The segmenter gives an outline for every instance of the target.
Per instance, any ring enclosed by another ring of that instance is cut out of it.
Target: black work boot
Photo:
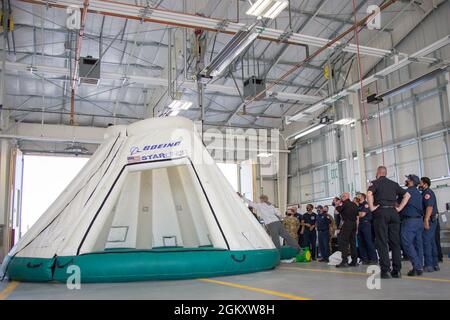
[[[406,274],[410,277],[419,276],[423,274],[423,271],[414,269],[411,270]]]
[[[401,278],[401,274],[400,271],[393,270],[391,273],[392,278]]]
[[[336,268],[345,268],[349,267],[348,263],[344,262],[339,263],[341,264],[336,265]]]
[[[382,280],[383,279],[390,279],[392,278],[390,273],[388,272],[381,272],[380,276]]]

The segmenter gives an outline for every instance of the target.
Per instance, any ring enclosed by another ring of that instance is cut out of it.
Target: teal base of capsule
[[[290,259],[295,258],[298,253],[298,252],[295,248],[288,246],[282,246],[280,249],[280,259],[282,260],[286,260]]]
[[[20,257],[11,257],[7,269],[7,275],[11,280],[35,282],[42,282],[53,281],[66,282],[69,277],[74,274],[75,266],[79,267],[82,283],[124,282],[154,280],[168,280],[201,278],[242,274],[273,269],[280,262],[280,252],[276,249],[232,251],[212,248],[170,248],[141,251],[132,249],[122,250],[111,250],[74,256],[62,256],[49,259]]]

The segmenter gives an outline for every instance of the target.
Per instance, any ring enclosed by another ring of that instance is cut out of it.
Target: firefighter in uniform
[[[339,227],[339,237],[338,241],[339,249],[342,254],[342,262],[335,267],[340,268],[351,266],[357,266],[356,232],[358,211],[358,207],[355,203],[350,200],[350,195],[348,192],[344,192],[341,197],[341,200],[337,203],[336,210],[338,210],[339,214],[341,218],[341,224]],[[351,257],[351,262],[352,263],[348,264],[348,260],[349,250]]]
[[[309,247],[311,254],[311,259],[314,260],[316,259],[316,219],[317,215],[313,212],[314,206],[311,204],[307,204],[307,211],[302,217],[302,221],[301,234],[303,235],[304,243],[305,247]]]
[[[401,272],[400,223],[399,212],[405,207],[411,196],[395,182],[387,178],[387,169],[383,166],[378,166],[377,171],[376,180],[372,181],[367,194],[369,207],[373,215],[373,219],[375,234],[375,243],[379,256],[379,260],[381,271],[380,277],[384,279],[395,278],[401,278]],[[389,246],[392,252],[392,271],[389,256]],[[396,207],[397,197],[403,196],[401,203]]]
[[[424,216],[424,222],[423,220],[424,230],[423,234],[424,252],[424,271],[428,272],[439,271],[438,260],[438,253],[435,235],[437,223],[437,216],[438,214],[436,197],[433,191],[430,187],[432,183],[428,177],[422,177],[420,182],[419,187],[422,191]]]
[[[411,196],[407,204],[400,213],[401,217],[401,238],[402,246],[412,265],[413,269],[408,272],[408,276],[420,276],[423,272],[423,244],[422,240],[423,226],[423,217],[422,196],[417,187],[421,181],[418,176],[411,174],[406,177],[405,185],[407,186],[407,191]]]
[[[319,205],[317,208],[318,212],[316,224],[318,234],[319,252],[321,256],[320,262],[327,262],[330,254],[329,244],[330,238],[330,227],[332,223],[332,218],[324,208],[323,206]]]
[[[361,258],[363,264],[368,265],[373,264],[377,264],[378,261],[374,243],[373,244],[372,223],[373,218],[372,214],[369,209],[369,206],[366,200],[366,194],[360,192],[357,196],[359,205],[358,208],[358,240],[359,250]]]

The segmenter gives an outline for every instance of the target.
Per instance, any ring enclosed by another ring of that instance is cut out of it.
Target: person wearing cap
[[[321,258],[318,262],[328,262],[329,254],[330,227],[332,223],[332,218],[324,208],[321,204],[317,208],[318,213],[317,217],[316,226],[318,235],[318,239],[319,251]]]
[[[418,188],[422,190],[422,199],[424,214],[423,226],[424,226],[423,236],[424,256],[424,271],[427,272],[439,271],[438,260],[438,255],[435,235],[437,224],[437,216],[438,214],[436,197],[433,191],[430,187],[431,185],[431,180],[427,177],[422,177]]]
[[[402,246],[412,265],[412,270],[408,271],[408,276],[420,276],[423,272],[423,244],[422,240],[423,226],[423,215],[422,196],[420,192],[417,188],[420,182],[419,176],[412,174],[406,176],[405,186],[407,187],[407,191],[411,196],[406,205],[400,212],[401,220],[401,238]]]
[[[375,234],[375,242],[379,257],[379,262],[381,271],[380,276],[383,279],[396,278],[401,278],[401,259],[400,236],[400,218],[398,213],[402,210],[407,203],[410,197],[409,193],[405,190],[397,183],[387,178],[387,169],[384,165],[377,168],[376,180],[372,181],[367,193],[367,198],[370,210],[373,214],[373,219]],[[389,255],[389,248],[392,252],[392,271],[391,268],[391,263]],[[401,203],[397,205],[397,197],[403,197]]]
[[[303,236],[304,246],[309,248],[311,253],[311,259],[314,260],[316,259],[316,221],[317,215],[313,212],[314,206],[311,204],[307,204],[307,212],[303,214],[302,218],[302,222],[301,233]]]
[[[362,193],[357,193],[358,203],[358,236],[357,234],[359,252],[363,264],[368,265],[373,264],[377,264],[378,259],[373,241],[372,226],[372,221],[373,219],[372,214],[369,209],[369,206],[366,200],[366,194]]]

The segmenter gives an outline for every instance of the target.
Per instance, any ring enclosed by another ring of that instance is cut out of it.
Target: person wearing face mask
[[[402,222],[401,223],[401,238],[402,246],[411,263],[413,268],[408,272],[408,276],[420,276],[423,272],[423,244],[422,240],[423,226],[423,213],[422,196],[420,192],[417,188],[420,182],[419,177],[413,174],[406,176],[405,186],[407,187],[407,191],[411,196],[407,204],[400,213]]]
[[[283,220],[283,225],[286,230],[293,239],[298,243],[298,232],[300,227],[300,223],[299,219],[295,217],[295,213],[294,209],[291,208],[287,210],[286,216]]]
[[[377,256],[374,243],[373,244],[372,225],[372,221],[373,219],[372,214],[369,209],[369,206],[366,200],[366,195],[363,193],[358,193],[357,197],[358,209],[358,240],[359,250],[361,258],[363,264],[368,265],[373,264],[377,264]]]
[[[304,239],[304,245],[310,249],[311,255],[311,260],[316,260],[316,222],[317,214],[313,212],[314,206],[311,204],[307,204],[307,211],[302,217],[302,222],[301,233]]]
[[[438,254],[435,235],[437,224],[437,216],[438,214],[436,197],[433,191],[430,187],[431,185],[431,180],[427,177],[422,177],[420,181],[419,187],[422,191],[422,199],[424,214],[423,226],[424,226],[423,236],[424,252],[424,258],[425,262],[424,271],[427,272],[439,271],[438,260]]]
[[[318,211],[316,226],[317,226],[318,236],[319,252],[322,258],[317,261],[321,262],[328,262],[329,255],[330,255],[329,251],[330,230],[330,226],[332,223],[332,218],[324,208],[324,207],[320,205],[316,207]]]

